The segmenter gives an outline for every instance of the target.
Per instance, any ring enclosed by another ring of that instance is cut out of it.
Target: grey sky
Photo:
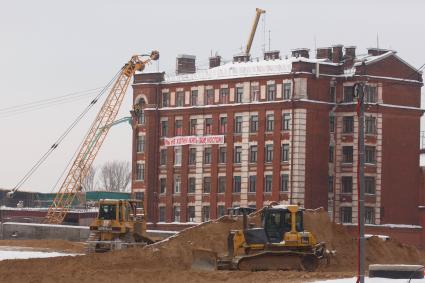
[[[425,1],[344,1],[340,0],[302,1],[220,1],[114,1],[110,0],[74,1],[0,1],[0,109],[33,101],[104,86],[131,55],[156,49],[160,51],[161,57],[159,64],[160,70],[174,71],[176,54],[186,53],[196,55],[198,63],[205,66],[209,54],[217,52],[228,60],[245,45],[255,12],[256,6],[266,10],[265,30],[271,30],[271,48],[281,50],[282,54],[288,54],[291,49],[299,47],[314,49],[314,37],[318,46],[328,46],[333,44],[356,45],[359,53],[365,53],[367,47],[376,46],[376,34],[379,33],[379,47],[396,49],[401,57],[417,68],[425,62],[424,22]],[[90,101],[93,96],[74,102],[12,116],[0,113],[0,187],[11,188],[49,147]],[[80,124],[23,188],[32,191],[50,191],[84,135],[94,116],[94,111]],[[127,125],[121,125],[112,129],[95,163],[99,164],[112,159],[131,160],[131,128]],[[260,21],[252,52],[254,57],[261,56],[261,49],[264,42],[263,21]],[[117,118],[128,115],[131,103],[131,88]],[[157,68],[156,64],[146,70],[154,72]]]

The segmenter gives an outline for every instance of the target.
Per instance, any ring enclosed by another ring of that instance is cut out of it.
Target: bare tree
[[[96,187],[96,183],[95,179],[97,168],[91,166],[85,179],[83,180],[82,185],[83,191],[87,192],[91,191],[95,191]]]
[[[131,178],[130,162],[126,161],[113,161],[103,164],[100,170],[100,182],[103,189],[107,191],[118,192],[124,192],[127,188]]]

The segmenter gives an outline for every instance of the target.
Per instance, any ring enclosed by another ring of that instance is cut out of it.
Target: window
[[[332,102],[336,102],[336,87],[334,86],[330,86],[330,101]]]
[[[233,179],[233,192],[236,193],[240,193],[241,189],[241,177],[239,176],[234,176]]]
[[[331,193],[333,192],[334,183],[334,179],[333,176],[328,176],[328,192]]]
[[[203,206],[202,209],[202,222],[205,222],[210,220],[210,207],[208,206]]]
[[[376,185],[375,178],[370,176],[366,176],[365,179],[365,194],[375,194],[375,189]]]
[[[191,105],[193,106],[197,106],[198,104],[198,90],[192,90],[191,93]]]
[[[265,178],[265,186],[264,188],[265,192],[272,192],[272,175],[266,175]]]
[[[253,193],[257,192],[256,191],[256,175],[252,175],[250,176],[249,177],[248,192]]]
[[[365,146],[365,163],[375,164],[374,163],[376,162],[375,155],[375,147],[373,146]]]
[[[220,133],[223,134],[227,133],[227,117],[220,117]]]
[[[290,128],[290,114],[288,113],[283,113],[282,120],[282,130],[289,130]]]
[[[282,174],[281,176],[281,180],[280,191],[283,192],[287,192],[289,189],[289,175],[287,174]]]
[[[196,148],[189,148],[189,165],[195,165],[196,163]]]
[[[166,178],[160,178],[160,194],[165,194],[166,192]]]
[[[273,131],[274,127],[274,114],[267,114],[266,119],[266,131]]]
[[[259,101],[259,93],[260,95],[259,85],[251,85],[250,100],[251,101]]]
[[[190,119],[190,135],[196,135],[196,129],[197,123],[197,119]]]
[[[375,224],[375,211],[373,207],[365,207],[364,223],[367,224]]]
[[[204,164],[211,164],[211,157],[212,149],[210,147],[206,147],[205,149],[204,147]]]
[[[217,216],[218,218],[224,216],[225,214],[225,209],[224,205],[218,205],[217,214]]]
[[[254,163],[257,162],[257,149],[258,151],[257,145],[251,145],[250,148],[249,155],[249,159],[250,163]]]
[[[168,134],[168,121],[161,121],[161,135],[162,137],[166,137]]]
[[[180,206],[174,206],[173,209],[173,222],[180,222]]]
[[[257,132],[258,130],[258,115],[252,115],[250,118],[250,132],[253,133]]]
[[[334,162],[334,146],[329,146],[329,162],[332,163]]]
[[[175,120],[175,136],[181,136],[182,134],[183,129],[182,128],[182,120]]]
[[[276,96],[276,85],[274,84],[271,84],[267,85],[266,93],[267,101],[274,101]]]
[[[235,146],[234,155],[234,163],[241,163],[241,161],[242,147],[240,146]]]
[[[144,125],[145,123],[145,114],[143,110],[140,110],[138,113],[138,117],[137,115],[138,120],[138,124]]]
[[[268,162],[272,162],[273,158],[273,144],[266,144],[265,149],[265,161]]]
[[[353,184],[352,177],[350,176],[343,176],[342,179],[342,193],[352,194]]]
[[[182,151],[181,147],[175,147],[174,150],[174,164],[177,165],[181,165],[182,157]]]
[[[226,189],[226,177],[224,176],[219,176],[218,179],[218,193],[224,193]]]
[[[143,181],[144,179],[145,168],[144,164],[140,163],[137,163],[136,168],[136,180]]]
[[[343,163],[352,163],[353,161],[353,147],[351,146],[344,146],[342,147],[343,155]]]
[[[159,222],[165,222],[165,208],[166,207],[163,206],[159,207]]]
[[[144,192],[136,192],[135,194],[135,198],[138,200],[144,200]]]
[[[243,88],[241,87],[237,87],[236,89],[235,98],[235,102],[238,103],[242,103],[243,93]]]
[[[340,219],[342,223],[352,223],[352,208],[350,207],[341,207],[340,214]]]
[[[367,103],[376,103],[377,101],[377,87],[375,86],[367,86],[366,90],[366,94],[365,101]]]
[[[205,97],[204,102],[205,105],[213,105],[214,103],[214,89],[207,89],[205,93]]]
[[[205,125],[204,134],[208,134],[207,135],[212,133],[212,118],[205,118]]]
[[[235,119],[235,126],[234,133],[241,133],[242,131],[242,116],[236,116]]]
[[[167,149],[161,149],[160,152],[160,165],[166,165],[167,159]]]
[[[219,147],[219,163],[226,163],[227,155],[227,150],[225,146],[221,146],[223,147]]]
[[[354,117],[352,116],[346,116],[344,117],[343,118],[343,133],[352,133],[354,129]]]
[[[353,86],[344,86],[344,91],[343,102],[353,102],[354,100],[354,90]]]
[[[203,193],[210,193],[211,189],[211,177],[204,177],[203,180]]]
[[[145,150],[145,137],[144,135],[140,135],[139,137],[138,135],[137,142],[137,152],[139,152],[143,153]]]
[[[163,93],[162,96],[162,107],[168,107],[169,105],[169,93]]]
[[[184,92],[177,92],[176,95],[176,105],[177,107],[181,107],[184,106]]]
[[[329,129],[330,133],[334,133],[335,129],[335,118],[332,114],[329,118]]]
[[[195,206],[188,206],[188,221],[191,222],[195,222]]]
[[[180,194],[181,190],[181,177],[177,175],[175,175],[174,178],[174,194]]]
[[[289,144],[282,144],[281,151],[281,160],[282,162],[286,162],[289,161]]]
[[[366,116],[365,119],[365,133],[368,134],[376,134],[376,118],[371,116]]]
[[[283,99],[286,100],[290,99],[291,95],[291,83],[284,83],[283,86]]]
[[[189,177],[188,182],[188,193],[191,194],[195,193],[196,187],[196,178],[192,177]]]
[[[219,98],[220,104],[227,104],[229,99],[229,92],[227,88],[222,88],[221,90],[220,88]]]

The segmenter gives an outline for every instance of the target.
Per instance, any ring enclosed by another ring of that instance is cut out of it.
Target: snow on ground
[[[413,279],[409,281],[409,279],[398,279],[378,278],[365,278],[365,283],[405,283],[409,282],[414,283],[425,283],[425,279]],[[355,283],[357,279],[356,277],[352,277],[354,278],[349,278],[337,279],[321,281],[313,281],[316,283]]]
[[[2,260],[13,259],[18,259],[41,258],[56,257],[65,256],[75,256],[79,254],[62,253],[46,251],[32,250],[28,248],[24,247],[13,247],[3,246],[1,247],[0,248],[0,261]]]

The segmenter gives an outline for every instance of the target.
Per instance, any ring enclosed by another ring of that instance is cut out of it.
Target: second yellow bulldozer
[[[198,249],[193,251],[193,261],[192,268],[196,269],[211,270],[217,269],[222,270],[239,270],[252,271],[275,270],[294,270],[315,271],[321,261],[325,261],[329,264],[329,253],[326,249],[325,243],[318,243],[316,239],[312,233],[304,230],[303,219],[303,209],[296,205],[275,205],[262,208],[261,214],[261,227],[255,228],[247,228],[247,215],[251,210],[247,208],[238,208],[238,213],[243,215],[243,230],[231,230],[228,236],[228,252],[226,256],[222,257],[218,257],[216,252]]]

